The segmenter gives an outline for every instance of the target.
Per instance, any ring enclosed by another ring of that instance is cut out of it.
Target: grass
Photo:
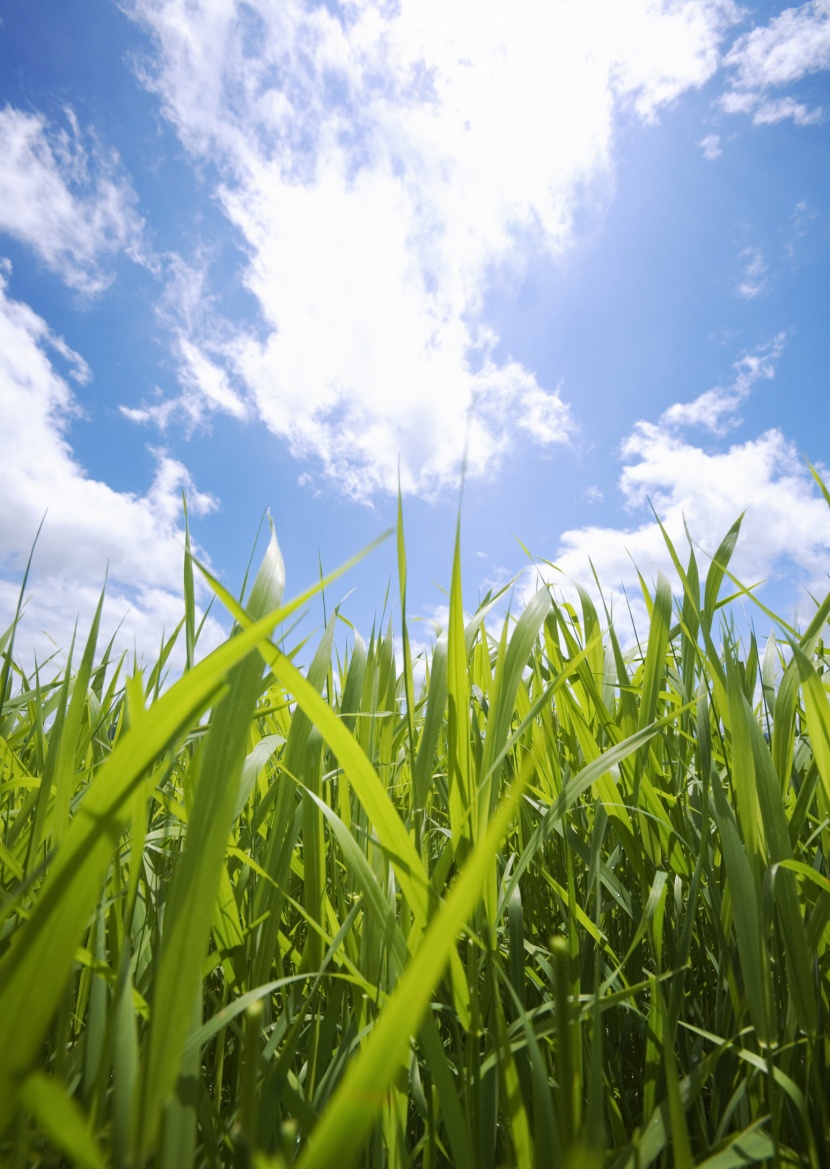
[[[458,546],[453,566],[448,629],[417,670],[406,629],[406,552],[398,517],[402,663],[390,629],[339,653],[335,612],[304,671],[278,635],[310,595],[284,602],[282,561],[274,538],[243,602],[207,578],[236,623],[232,637],[198,663],[191,549],[185,555],[184,618],[153,668],[129,672],[97,643],[100,608],[85,644],[55,678],[14,661],[14,625],[0,642],[0,1153],[9,1165],[330,1167],[565,1166],[569,1169],[830,1164],[827,1025],[830,917],[830,722],[824,641],[830,595],[802,634],[780,621],[762,656],[753,634],[741,645],[723,599],[739,525],[730,530],[702,578],[693,552],[682,563],[669,543],[682,590],[676,600],[666,579],[643,591],[650,627],[630,652],[584,590],[578,610],[543,589],[493,634],[490,596],[471,620],[464,620]],[[165,666],[177,637],[184,638],[186,669],[165,689]]]

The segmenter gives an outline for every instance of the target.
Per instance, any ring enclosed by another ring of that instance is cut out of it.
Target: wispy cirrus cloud
[[[760,248],[752,246],[742,250],[739,256],[742,266],[742,272],[735,291],[742,299],[751,300],[762,294],[768,288],[768,265]]]
[[[784,254],[790,261],[795,258],[801,242],[808,234],[813,224],[818,217],[818,211],[802,198],[797,202],[788,220],[784,245]]]
[[[122,6],[153,38],[143,75],[194,160],[217,167],[216,195],[246,247],[245,283],[260,305],[259,329],[204,322],[190,342],[213,365],[201,379],[182,347],[183,395],[173,414],[221,409],[221,394],[238,395],[293,451],[354,497],[396,488],[399,461],[404,489],[430,495],[455,480],[466,443],[469,474],[490,473],[519,442],[569,443],[576,422],[558,387],[543,385],[522,362],[499,355],[499,338],[483,312],[488,288],[517,278],[530,256],[563,254],[576,236],[576,215],[605,207],[613,187],[613,130],[622,110],[648,121],[684,91],[703,84],[717,68],[720,40],[739,12],[731,0],[655,4],[647,0],[547,3],[439,5],[436,0],[389,6],[366,0],[336,6],[167,0],[129,0]],[[226,372],[219,397],[210,391],[215,368]]]
[[[112,282],[106,263],[122,250],[139,262],[148,263],[142,244],[143,222],[135,207],[135,194],[114,153],[105,151],[93,134],[82,130],[71,108],[65,108],[65,126],[51,125],[40,113],[20,111],[8,105],[0,110],[0,229],[30,247],[48,268],[57,273],[69,286],[85,294],[98,294]]]
[[[178,423],[189,432],[208,423],[214,414],[222,413],[240,420],[249,418],[250,410],[242,395],[234,385],[224,355],[223,340],[229,336],[229,329],[219,330],[214,298],[208,283],[209,257],[202,254],[189,264],[180,255],[172,254],[165,257],[165,290],[156,310],[157,321],[168,338],[177,372],[180,393],[172,397],[162,395],[160,390],[136,407],[119,406],[121,413],[133,422],[156,425],[164,432]]]

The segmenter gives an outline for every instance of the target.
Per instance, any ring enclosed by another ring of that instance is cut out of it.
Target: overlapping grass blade
[[[90,786],[49,869],[47,879],[32,912],[0,964],[0,1117],[1,1125],[12,1103],[11,1084],[27,1067],[53,1013],[71,967],[76,946],[96,900],[115,845],[139,785],[148,781],[148,768],[166,751],[171,751],[225,685],[228,671],[246,656],[280,619],[277,610],[216,650],[158,700],[149,714],[137,702],[131,709],[131,728],[123,737]]]
[[[177,1079],[184,1042],[197,1000],[196,1026],[201,1022],[201,970],[232,821],[255,702],[261,690],[262,661],[255,653],[237,664],[229,675],[227,691],[215,710],[200,758],[193,805],[189,816],[186,843],[170,887],[153,994],[151,1030],[143,1077],[142,1102],[137,1139],[137,1159],[139,1164],[153,1147],[162,1107]],[[253,586],[248,609],[255,621],[280,608],[286,574],[274,532]]]
[[[819,602],[803,634],[775,616],[729,572],[739,525],[719,545],[702,583],[694,544],[684,562],[663,531],[680,590],[640,579],[650,627],[643,641],[616,627],[603,595],[578,586],[575,606],[545,587],[513,616],[501,590],[464,617],[459,538],[455,541],[449,626],[416,669],[406,627],[408,561],[399,499],[398,562],[402,624],[397,631],[383,617],[365,642],[336,608],[315,643],[288,644],[299,609],[327,580],[257,621],[279,591],[273,571],[244,605],[205,573],[238,626],[223,646],[198,663],[194,562],[186,528],[183,677],[167,685],[178,631],[160,639],[157,661],[124,677],[109,645],[97,661],[94,624],[82,655],[26,671],[6,657],[6,695],[0,717],[0,1158],[34,1165],[69,1157],[98,1166],[340,1166],[351,1156],[368,1169],[559,1165],[632,1169],[655,1165],[825,1164],[830,1158],[826,1018],[830,1005],[830,722],[825,641],[830,596]],[[773,623],[764,652],[721,594],[726,578]]]
[[[384,1099],[385,1094],[395,1074],[406,1058],[411,1036],[416,1032],[459,933],[474,910],[494,857],[499,849],[529,775],[525,774],[515,782],[467,860],[450,894],[433,919],[364,1048],[352,1063],[328,1111],[319,1124],[300,1163],[300,1169],[325,1169],[336,1162],[344,1166],[350,1164]]]

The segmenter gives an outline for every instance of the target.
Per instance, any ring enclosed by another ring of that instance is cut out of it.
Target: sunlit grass
[[[680,596],[662,578],[644,592],[650,624],[630,651],[584,591],[577,610],[543,589],[495,634],[483,610],[464,620],[458,547],[452,572],[448,629],[422,663],[413,662],[405,617],[406,554],[400,518],[401,662],[392,629],[340,651],[335,612],[305,670],[279,638],[306,597],[284,602],[282,561],[273,538],[253,586],[240,603],[207,577],[236,624],[232,637],[200,662],[190,553],[185,560],[184,673],[170,686],[161,685],[171,640],[154,668],[132,673],[97,647],[97,621],[57,678],[27,671],[14,657],[12,629],[4,638],[0,693],[0,1153],[11,1165],[336,1167],[647,1166],[827,1165],[830,1161],[827,1024],[830,916],[830,725],[824,641],[830,595],[800,635],[781,622],[761,655],[753,635],[739,643],[721,600],[739,527],[732,528],[701,579],[694,554],[674,557]]]

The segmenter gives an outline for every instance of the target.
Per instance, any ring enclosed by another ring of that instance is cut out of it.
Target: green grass
[[[662,579],[643,591],[650,622],[631,651],[583,590],[578,610],[542,590],[495,634],[490,596],[470,621],[464,618],[458,546],[452,571],[448,630],[420,665],[413,661],[406,625],[406,555],[400,515],[397,546],[403,620],[397,661],[392,627],[341,651],[335,612],[304,670],[281,634],[312,594],[284,602],[282,561],[274,539],[242,602],[207,578],[237,624],[227,641],[198,663],[192,556],[186,551],[183,623],[151,669],[130,671],[97,643],[98,621],[58,675],[26,671],[14,657],[14,626],[0,643],[0,1155],[9,1165],[333,1167],[571,1167],[830,1165],[828,994],[830,923],[830,721],[824,640],[830,595],[802,634],[778,620],[764,652],[737,638],[726,591],[753,603],[728,573],[739,525],[733,527],[702,577],[694,555],[675,560],[680,596]],[[184,673],[165,687],[165,666],[177,636],[184,640]]]

